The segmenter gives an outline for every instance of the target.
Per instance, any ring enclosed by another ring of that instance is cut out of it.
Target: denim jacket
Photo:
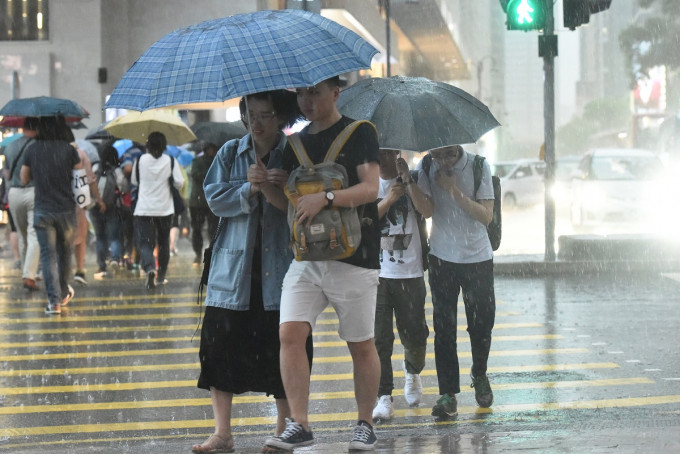
[[[283,279],[293,258],[289,245],[290,237],[286,213],[282,212],[261,197],[249,197],[251,185],[247,180],[247,168],[256,162],[254,150],[251,145],[250,134],[242,138],[229,141],[219,150],[209,169],[203,184],[206,200],[213,213],[226,219],[213,249],[205,305],[234,310],[248,310],[250,305],[251,275],[253,253],[260,213],[259,204],[264,202],[262,225],[262,288],[265,311],[279,310]],[[268,168],[281,168],[283,151],[287,137],[282,133],[279,143],[270,153]],[[228,167],[230,161],[234,161],[230,171]]]

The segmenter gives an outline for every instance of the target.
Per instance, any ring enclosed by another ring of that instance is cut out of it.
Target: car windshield
[[[652,180],[662,169],[662,164],[656,157],[640,156],[595,156],[592,161],[592,167],[591,178],[599,180]]]

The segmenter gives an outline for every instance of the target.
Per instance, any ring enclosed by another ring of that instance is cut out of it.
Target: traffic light
[[[525,31],[532,30],[539,30],[544,27],[546,19],[546,9],[545,2],[550,0],[509,0],[505,9],[507,16],[507,20],[506,24],[508,30],[521,30]],[[505,2],[501,2],[502,6]]]
[[[589,23],[590,15],[606,10],[610,7],[612,0],[563,0],[563,21],[564,27],[574,31],[578,26]]]

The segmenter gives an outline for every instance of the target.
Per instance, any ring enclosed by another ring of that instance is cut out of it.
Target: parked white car
[[[656,154],[648,150],[611,148],[609,149],[594,149],[585,154],[579,164],[577,172],[572,181],[571,223],[576,227],[588,227],[621,224],[638,224],[650,219],[658,208],[658,202],[665,192],[663,180],[663,163]]]
[[[502,205],[503,209],[511,209],[520,206],[527,206],[541,203],[544,199],[545,190],[544,181],[545,163],[539,160],[535,160],[523,159],[523,160],[499,162],[493,164],[492,169],[493,174],[499,177],[501,181],[502,199]]]

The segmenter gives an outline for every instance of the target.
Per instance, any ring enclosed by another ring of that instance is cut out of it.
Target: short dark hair
[[[340,87],[342,86],[340,76],[338,75],[322,81],[325,82],[329,85],[335,87]]]
[[[290,127],[298,120],[303,118],[297,102],[297,93],[286,90],[274,90],[271,91],[256,93],[248,95],[242,98],[239,103],[239,108],[242,118],[246,113],[246,103],[245,98],[252,99],[257,99],[271,102],[274,110],[279,120],[283,122],[283,127]],[[246,127],[248,127],[247,123],[243,122]]]
[[[23,128],[29,130],[33,131],[37,131],[37,130],[39,123],[39,118],[37,117],[26,117],[24,120]]]
[[[149,134],[146,145],[147,150],[150,154],[156,158],[159,158],[167,148],[167,140],[164,134],[156,131]]]

